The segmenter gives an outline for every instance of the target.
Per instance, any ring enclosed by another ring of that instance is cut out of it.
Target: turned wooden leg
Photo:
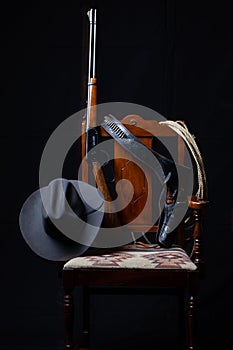
[[[73,271],[71,270],[64,270],[62,276],[63,281],[64,297],[64,314],[65,336],[65,348],[70,350],[73,349],[73,332],[74,310],[73,294],[74,282],[74,278]]]
[[[72,349],[73,343],[73,327],[74,309],[74,305],[73,300],[72,291],[67,291],[66,289],[64,297],[64,311],[65,331],[65,339],[66,349]]]
[[[197,328],[197,312],[196,297],[193,295],[192,294],[189,298],[188,303],[188,350],[197,350],[196,338]]]

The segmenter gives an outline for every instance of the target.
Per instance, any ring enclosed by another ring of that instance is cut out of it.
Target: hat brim
[[[87,219],[86,221],[88,225],[83,225],[82,230],[82,236],[85,237],[85,245],[74,241],[61,241],[50,236],[46,233],[43,222],[41,192],[46,191],[46,187],[39,189],[31,194],[23,204],[19,217],[19,223],[22,235],[25,241],[36,254],[45,259],[55,261],[66,261],[76,256],[82,255],[91,246],[97,235],[103,219],[104,211],[104,200],[101,192],[89,184],[76,180],[68,180],[62,179],[62,181],[71,181],[80,195],[85,194],[85,198],[90,198],[94,209],[97,209],[90,212],[90,207],[83,201],[84,206],[87,211]]]

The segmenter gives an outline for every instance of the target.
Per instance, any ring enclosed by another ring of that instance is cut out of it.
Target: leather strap
[[[167,200],[165,204],[163,219],[159,226],[157,236],[157,240],[160,245],[164,247],[167,247],[172,245],[174,238],[174,233],[169,231],[169,221],[172,216],[177,197],[178,187],[178,177],[175,162],[146,146],[136,137],[116,118],[110,114],[104,117],[104,120],[101,125],[107,133],[113,137],[115,141],[119,143],[124,149],[132,154],[134,158],[151,170],[167,187],[167,194],[166,196]],[[151,152],[156,158],[161,166],[155,164],[155,162],[151,162],[150,156]]]
[[[175,163],[171,160],[157,152],[153,150],[145,145],[126,128],[118,119],[113,116],[109,114],[109,115],[104,117],[104,120],[101,125],[124,149],[132,154],[134,158],[151,170],[160,179],[163,184],[167,184],[170,190],[170,191],[174,192],[174,184],[177,188],[177,172]],[[159,164],[154,162],[152,164],[151,160],[154,161],[150,157],[151,153],[157,158]]]

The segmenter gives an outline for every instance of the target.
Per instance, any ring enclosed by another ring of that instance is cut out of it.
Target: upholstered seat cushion
[[[153,249],[148,249],[134,248],[134,246],[125,246],[118,249],[105,253],[101,252],[100,254],[90,254],[71,259],[64,265],[64,269],[99,268],[106,268],[145,269],[177,269],[194,270],[197,268],[185,251],[181,248],[175,247],[168,249],[159,248]]]

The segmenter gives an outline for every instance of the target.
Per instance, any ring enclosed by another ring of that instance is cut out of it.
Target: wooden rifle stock
[[[88,83],[88,96],[89,94],[87,109],[87,113],[89,113],[88,117],[87,115],[87,119],[89,122],[89,128],[97,127],[96,126],[96,113],[97,95],[97,79],[92,77]]]
[[[94,140],[88,140],[90,130],[96,127],[97,123],[96,107],[97,103],[97,80],[95,76],[95,58],[92,53],[95,52],[95,47],[96,19],[96,10],[90,10],[88,13],[90,23],[89,63],[88,86],[88,93],[86,115],[86,120],[82,124],[82,157],[85,161],[82,167],[82,175],[83,181],[88,182],[89,178],[88,172],[90,168],[94,176],[96,183],[97,188],[102,192],[105,200],[105,212],[102,224],[103,227],[115,227],[120,226],[120,222],[118,216],[113,207],[112,202],[112,198],[107,184],[104,175],[103,171],[99,162],[95,157],[88,157],[88,153],[96,144],[98,142],[96,137],[94,137]],[[94,34],[92,33],[93,27],[94,23]],[[95,41],[92,44],[92,38]],[[91,67],[92,69],[92,78],[91,75]]]

